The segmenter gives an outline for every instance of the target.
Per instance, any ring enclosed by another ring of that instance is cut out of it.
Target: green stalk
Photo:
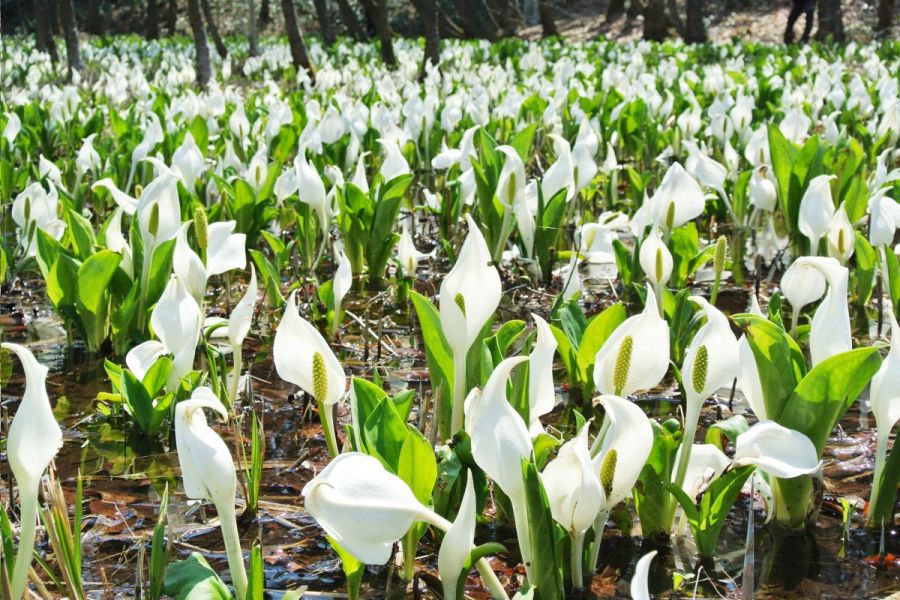
[[[12,577],[10,581],[11,598],[22,598],[25,591],[28,573],[31,566],[31,560],[33,552],[36,533],[36,508],[38,500],[38,482],[19,482],[20,510],[20,520],[19,543]]]
[[[594,539],[591,544],[588,563],[588,569],[592,572],[597,566],[604,528],[609,516],[609,510],[605,508],[600,511],[595,519],[593,527],[594,535]]]
[[[533,563],[527,508],[524,498],[517,499],[510,496],[518,541],[526,573],[526,577],[529,582],[533,582]]]
[[[873,522],[871,516],[877,505],[881,481],[886,460],[887,448],[887,444],[889,440],[890,431],[885,428],[879,428],[877,432],[877,441],[875,467],[871,493],[869,503],[869,513],[868,526],[879,525]]]
[[[571,537],[571,548],[570,565],[572,584],[574,589],[579,590],[584,587],[583,576],[583,557],[584,533],[577,533]],[[599,543],[597,545],[599,549]]]
[[[339,456],[339,451],[334,430],[331,407],[325,405],[323,401],[317,399],[317,404],[324,436],[326,441],[327,448],[329,455],[333,458]]]
[[[234,407],[237,401],[239,384],[242,368],[242,345],[237,345],[232,349],[233,365],[231,376],[231,381],[229,385],[229,396],[230,406]]]
[[[466,390],[466,354],[464,353],[461,360],[454,352],[454,389],[452,411],[451,431],[448,433],[451,435],[464,428],[464,406]]]
[[[240,540],[234,508],[233,504],[226,503],[226,506],[216,506],[219,515],[220,525],[225,545],[228,564],[238,600],[245,600],[248,582],[240,544]]]

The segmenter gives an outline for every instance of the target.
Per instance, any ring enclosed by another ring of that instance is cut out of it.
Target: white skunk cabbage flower
[[[529,358],[529,367],[528,394],[530,423],[529,428],[531,435],[535,437],[544,431],[539,418],[553,410],[556,400],[552,369],[553,365],[553,358],[558,344],[547,322],[540,315],[532,314],[537,334],[535,343]]]
[[[500,301],[502,286],[498,271],[491,263],[491,254],[481,233],[471,216],[466,214],[469,232],[454,266],[441,283],[439,307],[442,329],[453,353],[455,373],[452,428],[454,432],[463,426],[463,404],[465,393],[465,365],[467,353],[487,321],[492,317]]]
[[[851,349],[852,345],[851,329],[847,294],[848,290],[849,270],[838,263],[837,259],[821,257],[800,257],[795,262],[799,268],[811,267],[820,272],[829,285],[824,299],[817,308],[812,321],[809,340],[811,358],[813,366],[832,356]]]
[[[657,554],[656,549],[642,556],[637,563],[630,585],[630,593],[633,600],[651,600],[651,596],[649,590],[649,581],[648,583],[650,565]]]
[[[831,191],[830,181],[836,177],[832,175],[820,175],[811,180],[801,200],[798,217],[798,225],[800,232],[810,240],[810,250],[813,255],[817,254],[819,241],[829,233],[835,214],[835,209]]]
[[[640,390],[649,390],[660,383],[668,370],[670,355],[669,328],[667,323],[660,315],[653,292],[648,284],[644,309],[641,313],[630,317],[617,327],[596,354],[593,375],[596,388],[602,394],[626,397]]]
[[[285,309],[284,314],[276,332],[273,349],[275,367],[279,377],[296,385],[315,399],[319,406],[320,416],[329,450],[333,457],[338,453],[336,437],[333,424],[332,407],[343,398],[347,385],[347,379],[342,366],[324,338],[315,327],[297,313],[296,290],[291,295]]]
[[[229,567],[238,598],[242,599],[246,596],[247,578],[242,555],[234,505],[237,483],[237,477],[231,453],[224,441],[207,423],[203,408],[212,409],[224,419],[228,416],[226,408],[209,387],[200,387],[194,390],[190,399],[177,403],[175,409],[175,435],[179,464],[181,468],[185,492],[188,498],[211,500],[216,507],[225,544]]]
[[[6,446],[7,458],[18,487],[20,510],[20,527],[17,554],[10,582],[11,598],[21,598],[27,585],[27,577],[31,565],[35,538],[39,487],[41,478],[62,445],[62,432],[53,414],[46,388],[47,367],[39,363],[30,350],[18,344],[2,343],[0,347],[15,353],[21,362],[25,373],[25,390],[19,407],[9,427]]]

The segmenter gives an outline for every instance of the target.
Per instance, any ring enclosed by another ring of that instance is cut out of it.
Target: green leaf
[[[209,134],[206,120],[201,116],[197,114],[191,123],[189,130],[197,146],[204,157],[206,157],[208,149],[208,142]]]
[[[340,545],[335,539],[330,536],[326,536],[326,539],[338,555],[341,561],[342,568],[347,580],[349,600],[357,600],[359,597],[360,586],[364,572],[364,564]]]
[[[584,332],[577,350],[577,360],[580,371],[580,379],[586,383],[591,383],[593,379],[593,370],[596,354],[616,328],[624,322],[627,316],[624,304],[617,303],[610,306],[600,313],[591,318]],[[588,391],[593,387],[588,385]]]
[[[380,460],[389,471],[398,474],[402,449],[408,435],[407,425],[400,417],[393,403],[386,397],[376,406],[363,425],[363,435],[368,453]]]
[[[177,600],[232,600],[232,596],[227,587],[199,553],[194,552],[187,559],[171,564],[167,568],[163,592]]]
[[[857,302],[863,305],[867,303],[871,297],[874,286],[876,270],[878,259],[877,253],[862,233],[856,230],[855,235],[855,256],[856,268],[851,271],[855,279],[856,283]]]
[[[754,355],[759,373],[767,417],[777,421],[797,385],[807,372],[802,352],[793,339],[780,327],[766,318],[750,314],[739,314],[731,318],[744,333],[746,339]]]
[[[523,162],[527,164],[529,157],[532,144],[537,128],[537,122],[532,124],[517,132],[510,138],[508,145],[515,149]]]
[[[715,445],[719,449],[724,451],[729,442],[735,443],[739,435],[745,432],[749,429],[749,425],[746,419],[743,415],[733,415],[727,419],[713,423],[707,430],[705,438],[706,443]]]
[[[528,582],[536,588],[536,598],[547,599],[564,597],[563,569],[563,546],[568,534],[554,521],[547,496],[536,466],[530,459],[523,459],[522,468],[526,498],[527,514],[532,561],[531,572],[534,580]]]
[[[121,379],[123,400],[129,412],[135,420],[136,423],[144,433],[154,433],[152,426],[154,419],[154,409],[152,399],[143,385],[129,369],[123,369]]]
[[[676,420],[671,419],[662,426],[654,420],[650,420],[654,435],[653,446],[633,491],[636,507],[641,523],[643,534],[647,536],[658,534],[668,535],[674,514],[672,505],[665,484],[671,481],[677,451],[682,437],[679,424]]]
[[[442,394],[441,411],[438,416],[440,436],[444,439],[451,437],[450,426],[454,373],[454,365],[452,352],[443,332],[439,314],[435,307],[428,299],[414,291],[410,291],[410,297],[420,325],[424,342],[430,377],[433,392]]]
[[[109,321],[110,298],[109,285],[122,259],[121,255],[110,250],[102,250],[90,256],[83,262],[78,271],[77,298],[76,308],[81,320],[81,328],[85,336],[85,342],[89,351],[94,352],[98,350],[107,336]]]
[[[432,446],[418,430],[411,426],[407,426],[408,434],[402,445],[400,453],[397,474],[410,488],[415,496],[421,503],[426,505],[430,504],[432,493],[437,477],[437,464]]]
[[[798,154],[796,147],[784,137],[776,123],[770,123],[767,128],[771,159],[776,182],[779,202],[784,215],[789,217],[788,224],[791,231],[796,231],[797,222],[796,217],[796,211],[792,212],[788,207],[790,186],[790,180],[793,164]]]
[[[820,457],[829,434],[857,398],[881,365],[882,360],[878,347],[868,347],[847,351],[828,358],[817,365],[800,381],[781,413],[775,420],[785,427],[801,432],[811,439]]]
[[[96,242],[93,227],[90,221],[74,210],[69,208],[63,211],[67,227],[68,236],[72,243],[72,247],[79,259],[84,260],[92,254],[93,248]]]

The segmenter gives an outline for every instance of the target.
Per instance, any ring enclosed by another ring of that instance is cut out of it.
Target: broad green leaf
[[[109,290],[110,282],[122,259],[121,255],[110,250],[102,250],[88,257],[82,264],[78,271],[78,283],[77,310],[82,322],[82,330],[86,337],[85,342],[89,351],[97,351],[106,338],[109,324],[110,297]]]
[[[563,547],[567,534],[553,519],[548,499],[537,468],[531,460],[523,459],[522,468],[526,494],[526,503],[532,559],[531,572],[534,580],[528,582],[536,588],[535,598],[545,599],[564,598],[563,569]]]
[[[386,397],[376,406],[363,425],[363,435],[368,453],[380,460],[388,470],[397,474],[403,445],[408,435],[407,425],[400,417],[393,403]]]
[[[163,592],[177,600],[232,600],[232,596],[228,589],[216,573],[199,553],[193,552],[187,559],[170,564],[166,571],[165,581]]]
[[[408,485],[419,502],[426,505],[430,504],[433,489],[437,479],[437,465],[433,448],[429,442],[418,430],[411,426],[407,426],[408,434],[401,447],[397,475]]]
[[[705,443],[712,444],[724,451],[729,443],[735,443],[739,435],[747,431],[750,427],[746,419],[743,415],[733,415],[727,419],[715,422],[706,430]]]
[[[438,416],[441,437],[445,439],[449,437],[453,383],[454,379],[454,366],[452,352],[443,332],[438,311],[428,299],[414,291],[410,291],[410,296],[422,331],[432,388],[434,394],[442,393],[441,412]]]
[[[626,309],[622,303],[617,303],[610,306],[600,313],[591,318],[584,332],[577,350],[577,360],[580,371],[580,379],[586,383],[593,382],[593,367],[597,353],[612,333],[626,318]]]
[[[359,597],[360,587],[365,565],[354,556],[342,547],[335,539],[330,536],[326,536],[326,539],[338,555],[341,561],[342,569],[347,580],[348,594],[350,600],[357,600]]]

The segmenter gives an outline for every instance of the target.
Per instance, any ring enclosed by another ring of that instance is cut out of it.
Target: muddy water
[[[0,326],[5,340],[26,344],[51,371],[47,387],[66,440],[55,465],[67,494],[73,496],[78,472],[84,479],[85,524],[83,533],[85,584],[92,598],[132,598],[143,547],[147,554],[162,490],[175,490],[167,509],[175,559],[199,550],[227,580],[224,549],[211,506],[186,500],[179,486],[178,464],[171,439],[147,441],[123,415],[99,413],[96,394],[110,390],[101,357],[87,355],[78,341],[69,349],[64,328],[44,299],[41,283],[32,281],[5,291],[0,306]],[[304,587],[322,597],[344,597],[343,574],[320,529],[303,509],[300,492],[304,484],[327,462],[321,431],[309,402],[275,375],[270,355],[272,331],[280,314],[261,307],[244,358],[252,361],[250,384],[253,400],[241,406],[236,419],[218,428],[233,447],[240,431],[247,442],[251,413],[263,417],[266,450],[259,519],[240,524],[245,548],[256,538],[263,540],[267,587],[277,599],[281,590]],[[879,560],[880,540],[854,522],[845,538],[837,499],[867,497],[875,447],[870,423],[854,406],[826,448],[825,501],[816,529],[801,536],[782,537],[763,526],[763,513],[754,508],[756,598],[881,598],[900,589],[900,542],[894,528],[884,533],[885,560]],[[658,594],[672,589],[672,571],[684,576],[678,597],[740,597],[750,499],[742,496],[721,536],[719,560],[712,571],[701,570],[695,577],[692,548],[682,543],[663,546],[624,534],[610,524],[590,593],[601,598],[628,597],[627,585],[638,557],[651,548],[661,551],[651,570],[651,590]],[[394,306],[386,294],[351,295],[347,309],[369,325],[366,331],[350,316],[339,344],[349,373],[370,378],[375,367],[393,393],[405,388],[428,389],[424,355],[411,338],[407,308]],[[524,283],[508,282],[500,318],[511,319],[548,305],[550,299]],[[406,597],[410,588],[393,565],[366,570],[364,597]],[[420,549],[416,587],[420,595],[433,596],[440,588],[435,567],[437,547],[426,537]],[[4,355],[2,401],[4,415],[14,414],[23,383],[21,371]],[[668,415],[678,407],[670,391],[660,390],[640,403],[653,415]],[[706,423],[731,415],[726,390],[720,403],[710,402],[703,415]],[[513,562],[497,556],[492,563],[504,582],[522,575]],[[501,526],[480,532],[483,537],[514,546],[514,532]],[[10,477],[4,455],[0,499],[9,501]],[[476,577],[470,580],[467,592],[474,598],[488,598]],[[602,270],[589,273],[594,285],[602,289],[607,276]],[[418,282],[422,293],[435,293],[435,280]],[[735,414],[747,410],[739,395],[731,405]],[[738,293],[734,302],[738,307],[747,297]],[[589,313],[601,307],[589,305]]]

